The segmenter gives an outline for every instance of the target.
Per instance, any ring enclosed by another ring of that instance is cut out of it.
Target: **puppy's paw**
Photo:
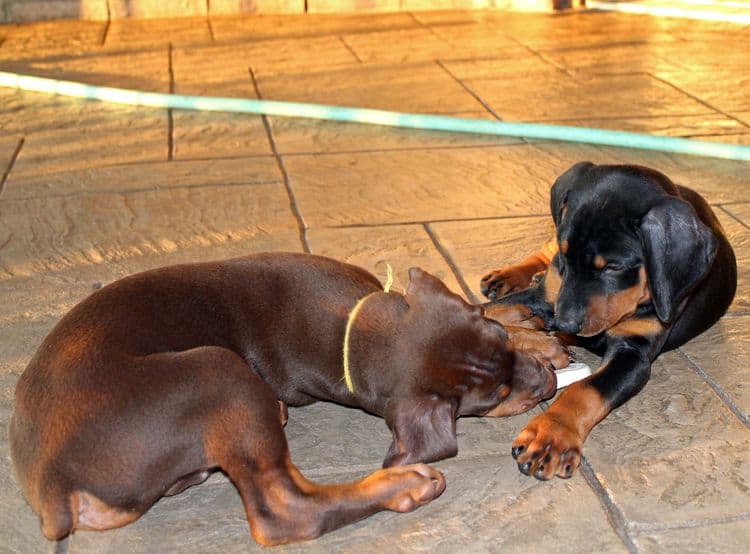
[[[525,289],[531,284],[535,271],[531,271],[526,265],[515,265],[493,271],[483,277],[480,282],[480,286],[482,294],[491,300],[500,298],[510,293],[519,291]]]
[[[512,450],[512,456],[517,461],[519,470],[526,475],[531,475],[540,480],[548,480],[556,476],[563,478],[571,478],[580,464],[583,441],[578,432],[574,427],[543,413],[535,417],[518,436],[513,443]]]
[[[511,346],[515,350],[520,350],[532,357],[537,359],[544,365],[550,364],[556,369],[561,369],[568,366],[572,359],[570,351],[564,343],[556,336],[536,331],[521,327],[517,327],[508,325],[506,329]]]
[[[382,469],[369,476],[366,481],[373,495],[379,497],[383,508],[397,512],[409,512],[433,500],[442,494],[446,486],[444,474],[424,464],[413,464]]]

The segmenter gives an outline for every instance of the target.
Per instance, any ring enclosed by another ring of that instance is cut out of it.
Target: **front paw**
[[[383,508],[397,512],[409,512],[435,499],[443,493],[446,485],[444,474],[424,464],[403,465],[379,470],[367,477],[364,483],[371,495],[380,499],[380,503]]]
[[[483,277],[480,282],[480,288],[483,295],[491,300],[500,298],[510,293],[519,291],[525,289],[531,284],[533,273],[530,275],[528,269],[524,266],[518,265],[516,266],[511,266],[493,271]]]
[[[555,476],[563,478],[571,478],[580,464],[583,440],[578,431],[573,426],[551,416],[546,412],[533,418],[526,428],[521,432],[513,443],[512,450],[512,456],[517,461],[519,470],[526,475],[531,475],[540,480],[548,480]]]

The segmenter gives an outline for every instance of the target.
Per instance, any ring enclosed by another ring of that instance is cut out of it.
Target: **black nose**
[[[582,322],[576,319],[568,317],[555,317],[555,328],[559,331],[565,333],[574,335],[581,331],[582,326]]]

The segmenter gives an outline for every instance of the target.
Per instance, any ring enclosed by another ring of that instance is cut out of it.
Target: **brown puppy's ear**
[[[639,231],[640,238],[644,248],[646,270],[648,281],[657,315],[662,322],[671,322],[680,303],[691,290],[710,270],[719,243],[713,232],[698,217],[692,206],[684,200],[674,197],[667,197],[648,211],[641,221]]]
[[[404,294],[407,303],[412,307],[420,303],[421,299],[429,301],[434,300],[436,294],[452,294],[443,282],[420,268],[416,267],[412,267],[409,271],[409,283]]]
[[[456,435],[456,426],[457,406],[453,403],[435,396],[420,396],[393,401],[385,413],[386,422],[393,433],[393,440],[382,467],[387,467],[430,462],[455,456],[459,450]]]
[[[555,225],[559,227],[563,217],[564,212],[567,206],[569,191],[583,178],[586,171],[594,165],[592,162],[579,162],[571,167],[556,179],[551,191],[550,200],[550,209]]]

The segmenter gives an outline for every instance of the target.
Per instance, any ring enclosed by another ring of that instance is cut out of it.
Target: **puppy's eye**
[[[613,263],[608,263],[603,269],[604,271],[609,272],[618,272],[622,271],[626,269],[624,265]]]

